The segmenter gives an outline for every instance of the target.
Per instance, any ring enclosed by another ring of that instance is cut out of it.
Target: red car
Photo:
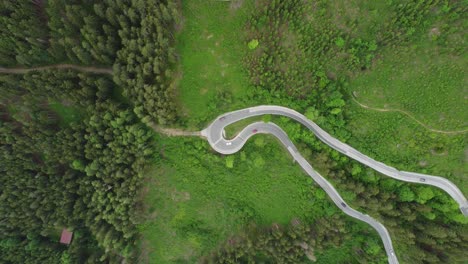
[[[252,131],[253,133],[257,133],[259,131],[257,129],[253,129]]]

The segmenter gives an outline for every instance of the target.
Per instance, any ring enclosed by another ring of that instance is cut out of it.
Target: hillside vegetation
[[[453,34],[460,30],[466,7],[457,2],[429,1],[414,3],[399,1],[386,2],[348,1],[233,1],[234,3],[216,3],[209,11],[223,9],[229,18],[236,3],[243,9],[255,5],[242,31],[230,35],[244,35],[244,59],[238,62],[246,69],[250,84],[246,94],[234,91],[231,97],[218,96],[212,117],[232,109],[261,104],[285,105],[302,112],[332,134],[367,154],[400,169],[438,175],[449,178],[466,193],[465,134],[446,134],[429,131],[403,114],[396,112],[381,113],[362,108],[353,101],[354,90],[358,99],[365,99],[364,88],[372,92],[377,82],[389,94],[405,97],[406,105],[420,109],[412,114],[433,126],[438,124],[429,122],[436,111],[431,100],[439,95],[451,117],[442,122],[463,123],[463,104],[452,105],[453,93],[460,90],[461,66],[457,74],[445,66],[443,56],[454,56],[460,63],[466,54],[461,41],[448,41],[444,33],[432,41],[429,36],[432,28],[439,24],[442,28],[459,27]],[[157,210],[164,220],[149,220],[143,231],[158,230],[154,235],[147,235],[151,258],[163,263],[192,261],[204,254],[206,261],[232,263],[249,260],[293,263],[310,261],[305,251],[298,250],[298,258],[284,261],[280,246],[271,246],[271,258],[253,254],[257,237],[247,235],[263,229],[236,231],[249,222],[266,226],[276,223],[287,226],[293,218],[301,219],[301,225],[313,228],[317,225],[315,216],[322,215],[328,221],[347,217],[315,202],[319,194],[315,187],[305,190],[302,184],[294,183],[286,198],[281,194],[290,188],[282,181],[296,178],[307,179],[304,174],[279,162],[276,152],[285,153],[283,149],[271,149],[266,146],[273,143],[257,135],[241,152],[215,162],[204,156],[207,150],[195,141],[190,143],[196,155],[171,157],[172,149],[180,150],[179,144],[172,140],[165,144],[163,176],[158,183],[173,191],[159,196],[159,204],[168,209]],[[378,219],[388,227],[394,241],[397,255],[402,263],[462,263],[465,259],[467,222],[454,202],[446,194],[435,188],[404,183],[387,178],[341,155],[323,144],[297,123],[280,118],[272,118],[285,129],[314,167],[327,177],[352,206]],[[304,241],[316,249],[314,253],[319,263],[347,263],[386,262],[381,242],[359,244],[362,229],[350,225],[338,231],[345,240],[333,239],[333,247],[324,240],[314,245],[312,241]],[[421,68],[404,62],[416,58],[427,61],[427,67],[447,70],[439,73],[452,81],[430,82],[420,75]],[[235,215],[255,215],[253,219],[239,225],[236,220],[206,213],[213,206],[213,199],[223,206],[216,213],[235,210]],[[197,20],[188,3],[183,5],[182,14],[186,20]],[[219,68],[205,68],[200,78],[192,77],[191,84],[201,81],[203,75],[218,74]],[[189,221],[200,231],[188,234],[178,221]],[[232,191],[240,196],[235,204],[222,202]],[[396,70],[421,80],[412,82],[403,80]],[[216,48],[216,43],[205,42],[202,49]],[[180,191],[190,199],[172,199]],[[438,86],[442,83],[449,93],[440,94]],[[224,242],[215,251],[209,252],[224,236]],[[190,45],[178,46],[181,53],[188,52]],[[281,214],[298,207],[303,209],[294,211],[287,217]],[[168,245],[173,249],[152,247],[151,244]],[[423,86],[430,86],[422,95],[416,96]],[[273,215],[262,207],[275,208]],[[444,54],[427,55],[437,49]],[[267,178],[265,183],[251,183],[252,179],[259,181]],[[199,177],[212,179],[197,183]],[[276,208],[286,200],[287,207]],[[224,171],[218,171],[216,166],[225,166]],[[234,184],[241,184],[242,189],[237,190]],[[421,110],[432,105],[432,111]],[[211,191],[217,195],[205,198]],[[382,71],[386,66],[394,72]],[[195,104],[186,99],[188,106]],[[276,189],[277,183],[285,188]],[[346,241],[347,234],[354,238]],[[339,247],[343,254],[332,248]],[[224,182],[225,177],[234,181]],[[236,176],[241,171],[243,178]],[[262,168],[260,173],[255,166]]]
[[[256,135],[237,153],[228,156],[215,153],[204,139],[193,137],[171,137],[158,133],[169,126],[195,131],[202,129],[215,117],[227,111],[263,104],[287,106],[304,114],[335,137],[374,158],[399,169],[442,176],[454,182],[464,193],[468,193],[466,146],[466,44],[465,27],[468,10],[464,1],[440,0],[418,1],[311,0],[153,1],[135,0],[71,1],[53,0],[15,1],[0,2],[0,68],[31,69],[13,74],[4,71],[0,75],[0,262],[17,263],[387,263],[387,258],[382,243],[374,229],[345,215],[270,135]],[[388,228],[400,263],[466,263],[468,248],[468,219],[460,213],[457,203],[441,190],[427,186],[396,181],[353,161],[324,144],[305,128],[288,118],[267,115],[255,119],[280,125],[312,166],[329,180],[350,206],[375,218]],[[74,237],[70,246],[58,243],[63,228],[73,231]],[[231,137],[254,118],[230,126],[226,131]],[[76,67],[56,67],[69,63]]]

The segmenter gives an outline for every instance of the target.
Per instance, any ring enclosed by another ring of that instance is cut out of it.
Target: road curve
[[[391,239],[385,227],[370,216],[361,213],[349,207],[330,183],[317,172],[312,167],[300,154],[285,132],[279,127],[272,123],[257,122],[249,125],[245,128],[234,138],[230,140],[224,138],[224,128],[230,124],[246,118],[267,114],[286,116],[291,118],[299,122],[308,128],[322,141],[334,149],[386,175],[403,181],[431,185],[442,189],[458,202],[463,215],[468,216],[468,202],[459,189],[451,182],[445,178],[410,172],[399,171],[394,168],[377,161],[365,155],[348,145],[334,138],[329,134],[303,115],[289,108],[278,106],[257,106],[223,114],[216,119],[200,133],[207,138],[209,143],[213,149],[222,154],[230,154],[238,152],[250,137],[258,133],[271,134],[277,137],[284,145],[292,156],[299,164],[327,193],[336,205],[348,215],[371,225],[379,234],[382,239],[388,258],[389,263],[398,263],[392,244]]]

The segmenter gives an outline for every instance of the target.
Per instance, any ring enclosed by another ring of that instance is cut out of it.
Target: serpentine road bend
[[[222,115],[217,118],[205,129],[201,131],[201,135],[207,138],[209,143],[213,149],[222,154],[233,154],[240,150],[249,138],[256,134],[271,134],[277,137],[293,157],[305,171],[329,195],[332,200],[343,212],[352,217],[367,223],[373,227],[379,234],[383,242],[388,258],[388,263],[399,263],[394,251],[390,236],[386,228],[380,223],[368,215],[359,212],[349,207],[336,190],[329,182],[316,171],[312,167],[299,152],[287,135],[281,128],[272,123],[256,122],[251,124],[246,127],[234,138],[230,140],[224,138],[224,128],[230,124],[250,117],[268,114],[286,116],[291,118],[299,122],[308,128],[322,141],[334,149],[374,169],[383,174],[402,181],[425,184],[440,188],[445,191],[454,199],[458,202],[461,212],[468,217],[468,202],[458,187],[448,180],[441,177],[403,171],[399,171],[394,168],[377,161],[365,155],[348,145],[334,138],[329,134],[303,115],[294,110],[285,107],[268,105],[266,106],[257,106],[227,113]]]

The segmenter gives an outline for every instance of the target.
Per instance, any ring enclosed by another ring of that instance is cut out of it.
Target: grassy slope
[[[142,233],[146,241],[151,263],[192,263],[201,255],[213,249],[217,244],[236,232],[251,220],[265,225],[274,222],[287,223],[293,216],[305,219],[336,213],[336,208],[326,199],[318,199],[310,180],[302,173],[297,165],[292,164],[285,151],[273,140],[259,136],[253,138],[243,151],[234,155],[234,169],[226,168],[227,158],[211,153],[206,142],[196,139],[167,138],[157,139],[162,146],[164,158],[149,178],[147,203],[150,207],[152,219],[142,226]],[[243,72],[241,60],[246,46],[243,36],[243,22],[252,6],[246,0],[243,7],[235,11],[230,9],[229,3],[195,1],[183,2],[184,18],[183,29],[178,36],[178,49],[181,57],[182,77],[179,84],[180,102],[186,112],[188,126],[200,126],[200,120],[207,120],[229,109],[210,110],[207,106],[215,99],[218,91],[229,91],[239,98],[245,94],[248,84]],[[349,101],[346,113],[350,120],[349,127],[353,134],[350,144],[366,153],[391,164],[409,164],[405,169],[447,176],[466,190],[466,164],[464,156],[464,136],[444,136],[428,133],[412,121],[397,113],[378,113],[362,109]],[[359,12],[368,8],[359,1],[351,1],[345,6],[336,1],[338,9],[346,13],[336,19],[361,17]],[[321,260],[343,258],[342,254],[331,250],[317,253]],[[443,156],[434,154],[423,142],[440,142]],[[355,90],[358,79],[351,83],[350,92]],[[383,16],[371,12],[373,19],[378,19]],[[378,10],[382,8],[378,5],[372,8]],[[250,157],[258,163],[249,162]],[[362,31],[369,26],[364,24]],[[234,124],[233,131],[239,128]]]
[[[434,13],[427,18],[428,23],[411,43],[399,44],[394,47],[385,48],[379,52],[379,58],[370,70],[358,74],[354,79],[349,88],[349,93],[355,91],[359,100],[366,105],[378,108],[397,108],[411,113],[419,120],[431,127],[441,130],[459,130],[467,128],[468,114],[466,100],[466,83],[467,53],[462,50],[467,38],[462,30],[463,26],[448,21],[447,15],[437,19]],[[353,36],[368,40],[374,38],[379,25],[390,19],[391,10],[385,1],[363,1],[359,0],[341,1],[332,0],[329,5],[330,13],[334,25],[344,32],[348,32]],[[462,52],[453,52],[461,48]]]
[[[468,114],[466,100],[466,85],[468,80],[466,74],[467,62],[466,58],[449,54],[439,54],[437,46],[421,43],[416,48],[405,47],[394,50],[387,50],[377,64],[371,71],[363,73],[352,82],[351,89],[356,92],[358,100],[369,106],[380,108],[397,108],[411,113],[418,119],[430,127],[441,130],[461,130],[467,127]]]
[[[82,118],[82,114],[78,108],[70,106],[66,106],[58,102],[53,102],[49,104],[50,108],[54,110],[59,116],[61,125],[67,125],[72,122],[76,122],[80,120]]]
[[[418,35],[411,43],[406,43],[396,47],[384,47],[373,67],[353,77],[347,89],[349,97],[347,110],[348,128],[353,134],[350,144],[381,161],[391,164],[400,169],[443,176],[456,183],[464,193],[468,193],[468,171],[466,141],[468,134],[447,134],[431,132],[405,115],[395,112],[378,112],[362,108],[350,99],[353,93],[360,102],[369,106],[379,108],[396,108],[408,112],[431,128],[441,130],[459,130],[466,129],[468,114],[466,103],[466,52],[457,53],[452,51],[460,48],[457,30],[447,33],[447,39],[458,39],[440,46],[433,30],[439,27],[437,22]]]
[[[349,117],[348,128],[352,131],[353,135],[348,143],[357,149],[373,157],[378,160],[394,166],[399,169],[443,176],[454,182],[464,193],[468,193],[468,165],[466,161],[466,143],[467,135],[446,135],[438,133],[431,133],[405,116],[398,113],[381,113],[363,109],[355,104],[350,103],[346,112]]]
[[[433,17],[428,17],[428,25],[423,27],[410,43],[399,44],[393,47],[385,47],[379,50],[379,55],[370,69],[353,76],[347,89],[348,96],[346,114],[349,130],[353,133],[349,144],[380,161],[391,164],[400,169],[444,176],[456,183],[464,193],[468,193],[468,169],[466,149],[467,134],[449,135],[430,132],[406,116],[395,112],[378,112],[361,108],[350,99],[354,91],[359,101],[369,106],[379,108],[397,108],[406,111],[430,127],[441,130],[457,130],[466,129],[468,115],[466,100],[466,52],[453,52],[460,49],[465,38],[458,28],[462,25],[446,24],[446,16],[438,20]],[[329,10],[334,23],[339,29],[364,39],[374,39],[376,24],[384,23],[392,12],[384,1],[372,1],[351,0],[349,1],[330,1]],[[440,39],[449,40],[441,45]]]
[[[252,9],[252,1],[246,1],[239,7],[233,6],[228,2],[195,0],[193,1],[183,1],[182,13],[183,17],[182,30],[177,37],[177,47],[181,61],[181,78],[179,84],[180,102],[186,115],[189,126],[194,126],[199,119],[205,119],[209,117],[214,117],[214,113],[208,108],[209,104],[216,99],[217,93],[223,91],[230,91],[235,99],[243,96],[248,86],[247,79],[243,70],[241,61],[243,57],[243,53],[247,48],[243,35],[244,20]],[[220,108],[218,114],[224,112]]]
[[[211,155],[207,142],[197,139],[165,138],[158,139],[163,146],[164,157],[159,168],[151,177],[147,187],[150,191],[147,197],[147,204],[151,206],[150,213],[155,218],[148,222],[142,233],[148,244],[152,263],[175,263],[177,259],[192,263],[202,254],[210,251],[229,236],[234,234],[251,221],[267,225],[275,222],[285,224],[295,217],[308,222],[314,217],[337,213],[338,209],[326,198],[314,197],[317,190],[312,184],[312,180],[306,176],[274,139],[262,135],[253,138],[240,153],[234,154],[234,169],[227,168],[226,163],[227,156]]]

